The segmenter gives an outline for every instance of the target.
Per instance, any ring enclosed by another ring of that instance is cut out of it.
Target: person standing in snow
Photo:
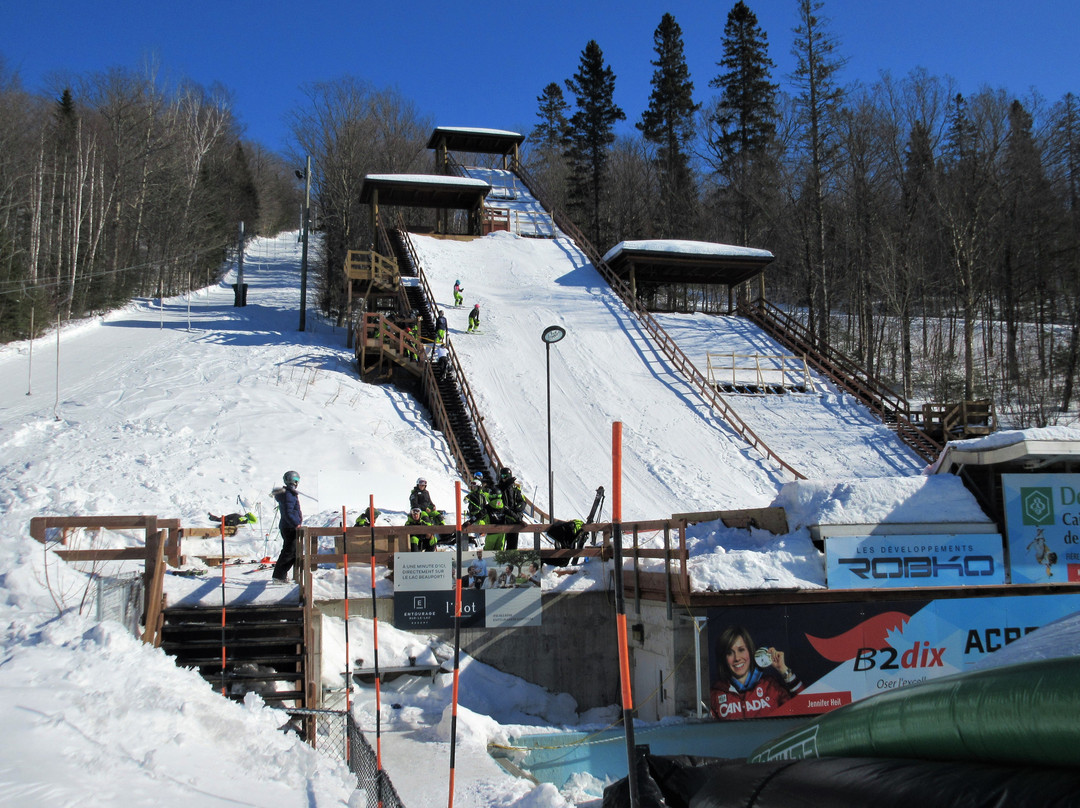
[[[460,283],[460,280],[456,280],[454,286],[453,293],[454,303],[455,307],[461,307],[463,300],[463,288]]]
[[[410,535],[410,552],[427,551],[431,551],[435,550],[437,542],[437,537],[435,534],[429,535],[416,535]],[[406,526],[431,526],[432,522],[428,516],[418,507],[413,507],[405,523]]]
[[[436,509],[427,488],[427,480],[424,478],[417,479],[416,484],[410,493],[410,508],[414,509],[419,508],[421,512],[427,515],[435,513]]]
[[[297,531],[303,520],[298,494],[298,486],[300,479],[298,472],[290,470],[283,475],[284,485],[273,490],[272,494],[278,503],[280,532],[283,543],[282,548],[272,573],[273,580],[280,583],[288,583],[287,575],[295,563]]]
[[[465,525],[486,524],[486,515],[488,496],[484,489],[484,478],[482,472],[476,472],[469,482],[469,490],[465,497],[466,512]]]
[[[445,315],[439,310],[436,320],[436,337],[435,341],[437,345],[445,344],[448,327],[447,321]]]
[[[449,355],[445,345],[435,345],[432,354],[433,367],[438,380],[443,383],[446,379],[449,371]]]
[[[520,524],[524,520],[525,502],[520,485],[514,477],[511,468],[503,467],[500,472],[498,487],[501,494],[505,513],[505,524]],[[519,532],[507,532],[506,537],[506,549],[513,550],[518,549]]]
[[[468,317],[468,322],[467,333],[472,333],[479,330],[480,309],[479,304],[475,304]]]
[[[487,521],[488,525],[497,525],[506,524],[504,503],[500,489],[496,484],[488,488]],[[506,537],[504,533],[487,533],[485,537],[484,549],[497,552],[506,549]]]

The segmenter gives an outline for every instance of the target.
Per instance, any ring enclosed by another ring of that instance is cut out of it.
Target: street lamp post
[[[553,503],[553,483],[551,429],[551,396],[550,373],[550,347],[565,337],[566,333],[565,329],[559,326],[548,326],[542,334],[542,339],[546,346],[546,375],[547,397],[547,458],[549,493],[549,520],[554,524]]]
[[[302,232],[301,283],[301,293],[299,327],[299,331],[304,332],[306,328],[306,308],[308,265],[308,248],[310,224],[310,198],[311,176],[311,159],[309,155],[306,160],[306,166],[302,176],[305,181],[305,199],[303,213]]]

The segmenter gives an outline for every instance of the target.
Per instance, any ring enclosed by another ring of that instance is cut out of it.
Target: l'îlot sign
[[[454,628],[456,591],[455,554],[446,552],[430,553],[396,553],[394,564],[394,626],[406,630]],[[523,575],[514,574],[518,565],[512,562],[503,564],[503,585],[495,589],[474,588],[471,583],[475,577],[475,559],[464,559],[471,562],[462,577],[461,627],[466,628],[507,628],[541,625],[541,590]]]

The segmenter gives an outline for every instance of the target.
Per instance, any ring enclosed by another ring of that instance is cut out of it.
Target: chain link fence
[[[112,620],[121,623],[136,637],[141,636],[140,626],[144,607],[144,582],[142,573],[130,573],[119,576],[97,576],[96,607],[96,621]]]
[[[379,770],[376,754],[351,714],[342,710],[288,708],[286,711],[290,716],[295,728],[301,735],[312,739],[312,746],[323,754],[336,760],[345,760],[357,779],[357,787],[365,792],[368,808],[406,808],[385,771]]]

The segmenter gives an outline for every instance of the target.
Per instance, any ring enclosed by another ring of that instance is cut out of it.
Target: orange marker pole
[[[221,552],[221,590],[222,602],[221,625],[222,662],[221,675],[221,694],[226,697],[226,593],[225,586],[226,576],[225,537],[225,519],[222,515],[220,522]]]
[[[342,505],[342,520],[341,524],[343,543],[344,589],[345,651],[346,706],[346,713],[351,712],[351,692],[352,682],[349,643],[349,599],[348,576],[348,561],[346,507]],[[350,751],[346,743],[346,761],[349,761]]]
[[[378,624],[376,594],[376,587],[375,528],[375,509],[373,495],[369,495],[369,515],[371,555],[370,559],[374,657],[373,662],[375,674],[376,749],[377,777],[378,786],[377,793],[377,805],[382,808],[383,802],[383,769],[381,759],[381,694],[378,651]]]
[[[633,704],[626,621],[622,563],[621,500],[622,422],[612,422],[612,489],[614,568],[617,634],[624,728],[627,750],[629,795],[631,808],[638,808],[640,802],[636,766],[636,752],[633,721]]]
[[[451,735],[448,808],[453,808],[455,784],[456,735],[459,679],[460,629],[462,603],[462,542],[464,538],[462,531],[462,510],[461,481],[455,481],[456,518],[455,524],[456,532],[456,567],[457,573],[455,577],[455,631],[452,700]]]

